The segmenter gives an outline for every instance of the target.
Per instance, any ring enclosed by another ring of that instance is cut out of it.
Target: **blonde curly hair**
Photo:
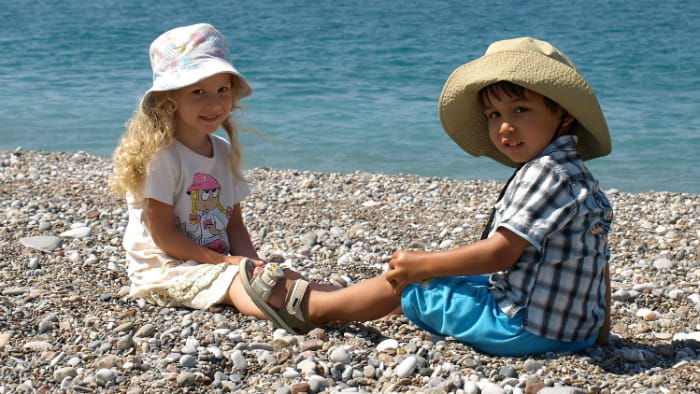
[[[108,184],[114,193],[120,196],[131,195],[138,201],[143,201],[143,187],[149,162],[160,150],[171,146],[175,140],[175,126],[174,113],[177,108],[175,100],[171,97],[170,92],[152,92],[151,99],[150,111],[145,112],[140,104],[126,125],[126,130],[113,154],[113,172]],[[222,127],[228,135],[231,148],[229,154],[231,170],[237,179],[246,182],[241,169],[242,156],[240,144],[238,138],[238,130],[229,116],[223,123]],[[239,109],[237,95],[233,94],[232,112]]]

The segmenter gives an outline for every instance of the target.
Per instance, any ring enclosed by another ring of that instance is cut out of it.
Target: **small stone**
[[[386,339],[380,342],[377,346],[377,350],[378,352],[382,352],[390,349],[394,350],[398,349],[399,345],[399,342],[395,339],[389,338],[391,339]]]
[[[660,317],[660,313],[646,308],[641,308],[634,314],[638,317],[640,317],[648,321],[652,321],[656,320]]]
[[[293,368],[287,367],[283,373],[282,375],[284,378],[292,380],[297,378],[301,376],[300,372]]]
[[[138,329],[134,335],[134,337],[139,338],[144,338],[153,336],[153,335],[156,331],[155,325],[151,324],[152,323],[147,323]]]
[[[133,327],[133,322],[125,322],[116,327],[114,330],[115,333],[120,333],[126,331],[130,331]]]
[[[509,365],[505,365],[507,366],[503,366],[499,371],[499,374],[504,377],[510,378],[517,377],[517,373],[514,367]]]
[[[309,339],[311,340],[304,341],[299,347],[299,348],[301,352],[310,351],[314,351],[319,350],[323,347],[324,341],[320,339]]]
[[[180,365],[184,368],[191,368],[195,367],[196,363],[196,359],[193,356],[189,355],[185,355],[181,356],[179,360],[178,360]]]
[[[413,373],[417,366],[417,360],[416,356],[408,356],[396,367],[395,371],[395,375],[400,378],[405,378]]]
[[[74,228],[63,232],[59,234],[61,237],[72,238],[78,239],[87,237],[91,233],[91,229],[88,227],[77,227],[79,228]]]
[[[23,348],[26,350],[34,352],[40,352],[48,350],[51,348],[51,344],[49,342],[43,341],[32,341],[24,344]]]
[[[301,382],[299,383],[292,384],[290,390],[291,394],[309,393],[310,389],[310,385],[305,382]]]
[[[6,331],[1,333],[0,334],[0,350],[2,350],[7,343],[8,343],[12,336],[12,332],[10,331]]]
[[[117,376],[116,376],[115,372],[110,369],[104,368],[102,368],[97,371],[95,375],[97,379],[98,379],[104,382],[111,382],[115,380],[116,380]]]
[[[525,370],[531,373],[538,371],[541,367],[540,363],[533,359],[528,359],[524,362],[523,366]]]
[[[135,344],[131,335],[127,335],[122,337],[117,341],[117,348],[123,351],[127,350],[133,347],[134,347]]]
[[[40,321],[38,327],[39,334],[40,333],[45,333],[49,331],[53,328],[53,322],[49,320],[43,319],[45,320]]]
[[[350,362],[351,361],[351,357],[349,353],[342,347],[335,347],[331,352],[328,360],[338,363],[342,364],[346,364]]]
[[[248,367],[248,361],[240,350],[235,350],[237,351],[232,352],[230,356],[231,360],[232,361],[235,368],[241,371],[246,370]]]
[[[654,267],[661,271],[670,269],[674,267],[674,263],[670,260],[666,258],[659,258],[653,262]]]
[[[188,371],[182,371],[184,372],[180,372],[177,376],[176,381],[179,386],[192,386],[195,382],[195,375],[192,373]]]
[[[75,368],[71,367],[64,367],[62,368],[58,368],[58,369],[54,371],[53,378],[58,382],[62,382],[65,378],[69,377],[73,378],[77,376],[77,371]]]
[[[104,369],[105,368],[107,369],[116,367],[120,364],[121,360],[118,356],[114,355],[109,355],[102,358],[95,363],[95,366],[100,369]]]
[[[296,368],[302,372],[305,376],[309,376],[315,374],[317,364],[312,360],[309,359],[305,359],[301,361],[296,365]]]
[[[59,237],[51,236],[35,236],[29,237],[21,238],[19,242],[24,246],[28,248],[34,249],[45,252],[50,253],[59,247],[61,243],[61,239]]]

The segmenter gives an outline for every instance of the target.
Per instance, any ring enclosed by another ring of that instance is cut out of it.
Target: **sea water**
[[[700,28],[700,5],[696,0],[640,1],[424,1],[250,0],[195,2],[188,1],[74,0],[51,1],[1,0],[0,5],[0,148],[70,152],[84,151],[103,156],[110,156],[142,94],[152,84],[147,46],[163,31],[182,25],[208,21],[229,39],[235,65],[252,84],[255,93],[241,102],[246,110],[239,114],[239,125],[264,133],[265,140],[250,132],[242,135],[245,168],[261,166],[328,172],[364,171],[468,179],[506,179],[512,171],[488,159],[468,157],[441,129],[436,103],[445,80],[455,68],[482,55],[491,41],[528,35],[551,42],[573,60],[598,96],[612,134],[613,154],[587,163],[604,187],[628,192],[671,191],[700,194]]]

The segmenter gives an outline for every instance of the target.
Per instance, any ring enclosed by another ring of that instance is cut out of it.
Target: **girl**
[[[363,312],[351,315],[357,320],[364,320],[364,303],[356,303],[353,308],[346,307],[354,299],[352,293],[333,298],[335,287],[305,281],[297,272],[281,269],[275,264],[264,265],[259,259],[242,219],[240,203],[250,192],[241,172],[241,155],[236,129],[229,114],[238,108],[239,100],[253,93],[250,85],[232,64],[227,43],[219,31],[206,23],[171,29],[151,43],[150,53],[154,85],[146,92],[114,154],[114,172],[109,184],[117,194],[126,196],[129,212],[129,221],[124,237],[132,295],[162,306],[206,309],[218,303],[234,306],[241,313],[271,320],[275,326],[291,332],[304,332],[330,321],[348,321],[345,314],[354,308]],[[394,301],[379,309],[388,312],[398,304],[398,297],[384,291]],[[213,134],[220,126],[226,131],[229,141]],[[390,290],[388,283],[382,278],[368,281],[380,282],[384,290]],[[362,291],[364,284],[352,288]]]
[[[114,154],[114,172],[109,184],[117,194],[126,195],[129,209],[129,221],[124,238],[132,296],[140,297],[162,306],[182,306],[205,309],[223,300],[249,314],[257,313],[244,298],[234,297],[236,288],[232,285],[241,257],[258,258],[243,222],[239,202],[251,192],[241,173],[241,155],[235,127],[228,115],[238,108],[238,101],[252,93],[252,89],[244,77],[233,67],[226,42],[221,34],[209,24],[198,24],[173,29],[161,35],[150,46],[150,57],[153,73],[153,85],[144,95],[139,106],[127,124],[127,129]],[[227,132],[229,142],[213,134],[220,126]]]

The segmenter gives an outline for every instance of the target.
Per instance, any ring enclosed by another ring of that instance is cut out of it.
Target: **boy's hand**
[[[401,294],[404,287],[411,283],[414,283],[422,280],[427,279],[425,267],[426,263],[424,259],[426,252],[400,250],[393,253],[392,257],[389,263],[389,270],[386,274],[386,278],[393,288],[395,294]]]

